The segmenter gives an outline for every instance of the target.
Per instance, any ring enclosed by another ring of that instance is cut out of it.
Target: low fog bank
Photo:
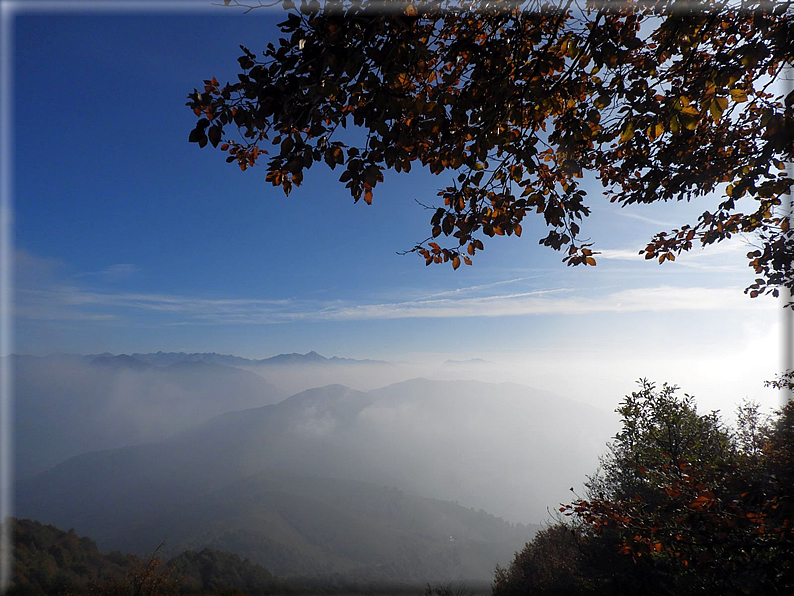
[[[434,366],[399,363],[377,362],[368,363],[358,362],[341,362],[339,363],[302,364],[284,364],[248,365],[243,368],[265,378],[290,395],[314,388],[337,384],[361,391],[368,391],[413,378],[431,376]]]
[[[312,353],[308,355],[286,355],[275,363],[237,359],[243,368],[210,363],[222,360],[234,364],[233,357],[161,354],[147,357],[123,355],[24,357],[15,358],[17,479],[28,478],[77,454],[157,441],[171,436],[177,442],[194,435],[204,451],[186,450],[190,458],[206,451],[206,458],[225,470],[238,469],[241,476],[275,468],[313,475],[343,477],[403,488],[419,495],[451,501],[492,513],[513,522],[538,523],[571,498],[570,487],[580,491],[586,475],[594,473],[607,441],[618,429],[617,416],[611,411],[586,404],[587,394],[562,396],[516,384],[452,380],[456,377],[499,378],[498,367],[484,361],[419,365],[328,359]],[[446,380],[429,379],[401,380],[422,371]],[[295,388],[307,392],[283,399]],[[215,416],[243,410],[238,416]],[[325,381],[328,385],[306,391]]]
[[[747,400],[757,402],[765,413],[770,413],[781,406],[783,396],[780,391],[764,386],[764,381],[773,379],[785,367],[775,352],[776,345],[757,342],[747,345],[745,349],[728,354],[717,348],[703,352],[694,351],[684,336],[679,350],[661,351],[642,341],[616,349],[574,344],[569,350],[550,349],[545,351],[521,353],[490,353],[477,358],[446,361],[433,354],[438,364],[425,376],[441,380],[471,379],[495,383],[507,381],[525,385],[581,401],[613,412],[626,395],[637,389],[639,378],[646,378],[660,386],[664,383],[680,387],[680,393],[694,395],[699,412],[719,411],[721,417],[727,424],[735,424],[737,407]],[[769,358],[759,361],[758,353],[771,352]]]
[[[402,473],[399,484],[426,495],[480,508],[513,522],[539,523],[550,518],[560,505],[572,501],[571,486],[581,495],[584,478],[597,470],[599,454],[604,453],[607,441],[620,428],[615,414],[566,397],[511,383],[486,383],[475,381],[443,381],[416,379],[369,392],[372,402],[357,414],[354,435],[360,432],[361,442],[379,454],[378,460],[384,469]]]
[[[554,515],[559,504],[572,501],[571,486],[581,494],[582,481],[595,471],[608,439],[618,430],[617,415],[577,399],[513,383],[414,378],[363,391],[338,384],[349,377],[360,387],[418,371],[417,366],[287,355],[289,363],[236,362],[216,355],[182,357],[87,356],[16,357],[17,415],[17,461],[27,466],[17,479],[18,515],[62,527],[71,527],[98,540],[104,548],[148,552],[167,535],[176,546],[199,549],[206,546],[231,550],[285,573],[371,573],[378,577],[485,579],[529,539],[536,526]],[[471,373],[475,363],[447,363],[429,370],[443,376],[462,366],[460,374]],[[297,387],[320,380],[337,382],[284,397],[284,385]]]
[[[15,476],[19,479],[28,478],[78,454],[160,440],[223,413],[274,404],[291,395],[311,388],[333,384],[343,384],[355,389],[369,390],[413,377],[428,368],[387,362],[323,357],[317,354],[283,354],[269,359],[257,360],[210,353],[193,354],[156,352],[149,354],[117,355],[107,353],[96,355],[57,354],[41,356],[11,355],[14,381]]]
[[[45,357],[13,356],[14,393],[15,470],[17,478],[29,477],[73,456],[89,451],[102,450],[159,440],[225,412],[262,406],[280,401],[289,394],[259,376],[245,370],[198,362],[178,362],[162,367],[147,364],[127,356],[79,356],[62,354]]]
[[[16,478],[28,478],[78,454],[158,441],[223,414],[278,403],[289,396],[312,388],[339,385],[370,393],[371,404],[357,413],[347,437],[351,450],[369,449],[373,466],[368,477],[408,487],[421,495],[462,502],[518,522],[536,522],[569,495],[568,488],[580,486],[585,474],[593,472],[606,441],[617,429],[616,417],[606,409],[595,408],[581,428],[573,424],[581,407],[551,394],[519,386],[466,384],[399,384],[415,377],[446,381],[479,380],[491,383],[520,376],[517,369],[482,360],[414,363],[328,358],[315,353],[281,355],[259,361],[222,354],[157,353],[148,354],[83,356],[60,354],[44,357],[14,356]],[[343,433],[337,426],[339,411],[312,419],[308,412],[301,413],[304,434]],[[587,403],[588,394],[573,394],[564,397]]]

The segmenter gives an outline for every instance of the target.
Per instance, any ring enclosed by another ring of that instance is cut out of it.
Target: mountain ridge
[[[336,356],[326,357],[313,350],[303,354],[297,353],[282,353],[266,358],[256,359],[246,358],[230,354],[220,354],[213,352],[196,353],[174,352],[159,352],[154,353],[133,353],[131,357],[148,363],[163,362],[190,361],[203,361],[211,363],[230,364],[241,366],[295,365],[308,364],[332,364],[336,363],[355,364],[388,364],[388,362],[379,360],[346,358]]]
[[[612,433],[604,430],[612,415],[583,404],[512,383],[492,384],[475,381],[438,381],[414,378],[365,393],[340,385],[310,389],[273,404],[218,415],[145,447],[106,451],[102,456],[82,454],[55,467],[53,479],[66,480],[70,469],[78,470],[85,464],[113,486],[126,483],[122,476],[113,481],[113,470],[132,465],[146,478],[153,472],[144,466],[147,450],[162,451],[151,459],[171,471],[151,478],[158,483],[182,476],[193,488],[206,481],[215,484],[274,468],[310,475],[329,475],[392,485],[430,497],[461,501],[516,521],[533,521],[526,513],[533,510],[542,519],[547,506],[554,507],[564,495],[543,485],[575,485],[597,466],[597,456]],[[505,483],[513,489],[496,491],[490,489]],[[524,470],[524,476],[516,476],[511,470]],[[526,501],[544,503],[527,507]]]
[[[298,392],[276,403],[220,414],[154,442],[80,454],[17,485],[18,514],[63,527],[75,527],[105,547],[144,552],[163,531],[181,548],[209,547],[232,551],[286,574],[337,573],[394,578],[410,571],[448,579],[463,579],[465,569],[479,569],[479,580],[498,563],[504,564],[523,544],[503,540],[512,522],[539,522],[597,465],[597,457],[610,433],[603,432],[608,414],[586,404],[510,382],[450,381],[414,378],[362,392],[338,383]],[[446,538],[468,532],[490,514],[494,519],[485,526],[504,528],[453,552],[438,534],[428,540],[427,527],[445,528]],[[386,486],[416,497],[414,513],[403,511],[396,496],[382,492]],[[178,366],[213,371],[224,367],[202,363],[184,363]],[[393,527],[387,522],[395,507],[408,517]],[[367,544],[366,549],[345,551],[340,544]],[[456,514],[449,519],[447,509],[454,503]],[[496,562],[488,557],[507,549]],[[381,537],[391,546],[377,546]],[[368,498],[357,501],[357,490]],[[427,519],[410,527],[410,520]],[[407,536],[401,526],[414,528]]]

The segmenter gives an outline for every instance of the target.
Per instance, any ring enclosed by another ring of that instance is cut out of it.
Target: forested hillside
[[[200,551],[187,550],[165,562],[159,550],[143,558],[115,551],[102,553],[91,538],[77,535],[73,530],[65,531],[32,520],[10,520],[14,528],[14,573],[12,582],[6,594],[10,596],[78,596],[84,594],[99,596],[176,596],[180,594],[207,595],[282,595],[289,596],[303,594],[378,594],[398,596],[418,596],[436,589],[407,582],[343,578],[342,576],[306,577],[287,579],[276,577],[263,567],[233,553],[205,548]],[[483,593],[484,585],[466,587],[466,594]],[[441,590],[448,589],[451,583],[436,588]]]
[[[693,397],[677,395],[675,387],[660,387],[643,380],[639,390],[626,397],[618,409],[623,423],[597,473],[590,478],[585,496],[560,509],[565,520],[539,532],[508,567],[497,572],[493,596],[561,594],[580,595],[645,594],[651,596],[688,595],[773,595],[794,593],[794,402],[789,402],[769,419],[751,402],[739,407],[737,428],[727,427],[716,413],[698,413]]]

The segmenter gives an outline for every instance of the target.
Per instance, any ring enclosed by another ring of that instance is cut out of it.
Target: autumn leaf
[[[408,172],[420,166],[439,176],[445,216],[430,218],[430,236],[448,238],[448,251],[483,249],[481,238],[520,235],[527,216],[546,227],[539,244],[561,252],[567,264],[593,266],[587,258],[570,258],[569,249],[580,245],[594,201],[579,184],[584,176],[598,179],[608,200],[623,207],[716,199],[721,208],[687,227],[698,231],[694,238],[669,230],[647,242],[646,258],[671,260],[698,245],[727,241],[741,232],[754,234],[763,250],[749,261],[759,280],[747,289],[750,297],[794,287],[791,233],[762,202],[789,194],[794,183],[786,174],[768,180],[769,170],[794,160],[791,138],[793,93],[781,98],[769,93],[790,57],[790,17],[783,8],[736,11],[723,2],[705,16],[684,2],[676,12],[664,4],[651,9],[641,3],[628,3],[623,11],[602,11],[597,3],[550,11],[492,10],[485,19],[462,10],[439,10],[410,2],[397,11],[372,10],[370,0],[341,0],[328,3],[285,1],[280,43],[269,45],[264,56],[244,48],[238,61],[241,72],[222,88],[213,76],[188,93],[187,107],[197,119],[188,141],[230,150],[221,140],[240,133],[245,150],[223,157],[245,170],[270,143],[276,155],[266,163],[266,180],[290,194],[314,163],[346,167],[338,180],[354,199],[371,205],[374,186],[383,181],[383,171]],[[750,101],[753,105],[727,118],[729,104]],[[415,199],[424,205],[434,201],[430,190]],[[735,201],[741,198],[750,208],[739,210]],[[344,133],[353,126],[360,134]]]
[[[622,130],[620,135],[619,142],[623,143],[629,141],[633,137],[635,129],[633,121],[629,121]]]

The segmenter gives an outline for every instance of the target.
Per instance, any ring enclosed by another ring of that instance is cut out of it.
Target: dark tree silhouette
[[[721,196],[717,209],[704,210],[697,220],[657,234],[639,252],[662,263],[694,247],[748,234],[758,246],[747,255],[757,278],[746,290],[752,297],[793,287],[794,238],[782,203],[793,182],[783,164],[793,156],[794,92],[783,97],[775,84],[794,55],[791,2],[741,1],[559,2],[493,0],[401,2],[354,0],[284,1],[285,19],[279,26],[283,37],[260,55],[244,47],[236,80],[222,85],[214,76],[189,95],[188,105],[199,118],[189,140],[221,148],[243,171],[267,155],[266,180],[288,193],[303,182],[304,172],[317,162],[342,170],[339,180],[355,199],[370,203],[386,168],[407,173],[417,162],[435,174],[449,173],[449,184],[438,193],[443,202],[430,217],[430,237],[412,248],[428,263],[450,262],[455,269],[484,248],[483,237],[521,235],[525,217],[535,213],[549,228],[540,243],[564,252],[564,263],[595,265],[597,252],[582,233],[581,224],[592,208],[580,181],[590,171],[602,182],[608,199],[623,206]],[[357,142],[340,139],[340,126],[361,129]]]

